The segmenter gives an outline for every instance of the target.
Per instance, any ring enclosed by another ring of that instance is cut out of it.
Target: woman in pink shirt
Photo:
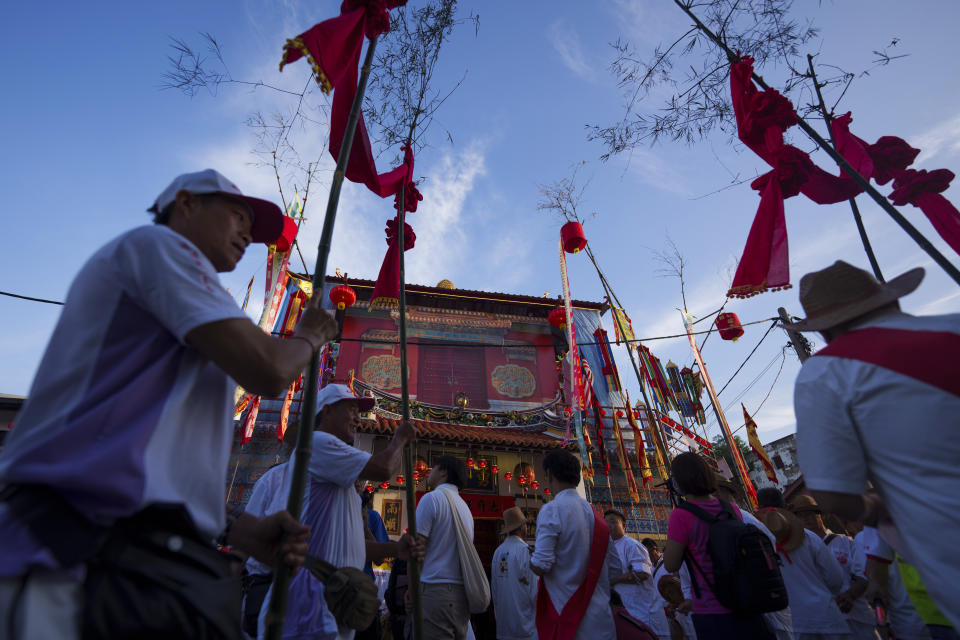
[[[760,615],[739,615],[719,603],[710,585],[714,583],[712,561],[707,549],[710,525],[684,509],[674,509],[670,516],[664,556],[664,567],[671,572],[678,572],[688,552],[696,564],[689,563],[688,568],[695,586],[694,591],[692,620],[699,640],[737,640],[741,639],[774,640],[774,635],[769,631]],[[715,474],[699,455],[690,452],[680,454],[670,463],[673,483],[685,499],[711,514],[721,513],[721,502],[712,495],[717,489]],[[738,507],[731,505],[737,518],[743,520]]]

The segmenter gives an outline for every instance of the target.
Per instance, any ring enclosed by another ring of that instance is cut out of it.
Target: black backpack
[[[689,502],[681,503],[678,507],[689,512],[709,525],[707,549],[713,564],[713,583],[709,579],[688,550],[684,555],[696,568],[721,604],[737,613],[746,614],[758,614],[780,610],[788,607],[788,597],[779,567],[780,560],[768,537],[757,527],[739,520],[729,503],[720,500],[721,510],[716,516]],[[692,585],[696,594],[700,598],[698,582],[695,578]]]

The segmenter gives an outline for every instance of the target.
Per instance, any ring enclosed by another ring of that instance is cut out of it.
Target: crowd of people
[[[271,337],[251,322],[218,282],[218,273],[232,270],[251,242],[269,242],[279,235],[284,214],[270,202],[248,197],[221,174],[210,170],[176,177],[151,206],[156,224],[131,230],[103,247],[80,269],[18,420],[0,455],[0,634],[7,638],[261,638],[271,623],[272,571],[281,562],[292,568],[281,637],[289,639],[413,638],[415,600],[420,602],[424,639],[473,638],[471,616],[492,609],[499,640],[726,639],[958,639],[960,550],[948,540],[960,527],[960,442],[954,433],[960,411],[960,378],[952,369],[960,348],[960,316],[916,317],[901,312],[897,300],[920,285],[922,268],[883,283],[843,261],[802,278],[799,295],[807,316],[787,329],[820,332],[829,345],[803,364],[795,390],[800,462],[809,493],[784,498],[778,489],[759,490],[755,509],[709,459],[690,451],[671,458],[669,483],[675,501],[664,542],[629,535],[625,514],[613,507],[601,514],[582,494],[581,459],[566,450],[553,450],[543,458],[543,485],[553,497],[538,510],[533,544],[524,512],[514,507],[503,512],[503,540],[486,568],[477,555],[471,511],[461,496],[466,474],[462,460],[448,455],[434,459],[416,514],[416,535],[391,540],[362,488],[395,476],[405,447],[417,437],[411,423],[400,423],[386,448],[372,454],[353,446],[361,415],[373,405],[342,384],[327,384],[318,395],[301,522],[285,511],[295,463],[279,464],[259,478],[243,513],[227,513],[224,476],[231,443],[234,383],[262,395],[276,395],[294,381],[317,350],[336,335],[336,321],[311,298],[290,340]],[[393,558],[386,593],[372,595],[372,564]],[[412,591],[414,565],[420,591]]]

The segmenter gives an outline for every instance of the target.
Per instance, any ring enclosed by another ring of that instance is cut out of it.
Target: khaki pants
[[[422,588],[422,600],[424,637],[433,640],[465,640],[470,619],[469,608],[463,584],[433,583],[423,583]]]

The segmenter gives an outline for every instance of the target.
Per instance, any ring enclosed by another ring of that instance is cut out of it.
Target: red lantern
[[[531,483],[532,490],[533,489],[535,490],[539,488],[539,482],[535,480]]]
[[[566,407],[564,410],[565,413],[569,415],[570,414],[572,414],[572,410],[570,407]]]
[[[715,319],[715,325],[718,330],[722,340],[735,341],[744,334],[744,330],[736,314],[728,312],[722,313]]]
[[[298,226],[295,220],[289,216],[284,216],[283,221],[283,229],[280,235],[273,244],[275,245],[277,251],[282,253],[290,250],[293,242],[297,234]]]
[[[564,330],[566,326],[566,311],[564,307],[556,307],[549,312],[548,316],[548,320],[551,325]]]
[[[519,476],[518,479],[518,483],[521,485],[525,485],[526,483],[526,478],[523,476]]]
[[[491,471],[494,475],[498,474],[499,470],[499,469],[498,465],[494,465],[491,467]]]
[[[481,459],[479,462],[479,467],[480,469],[484,469],[486,468],[488,463],[487,462],[485,459]]]
[[[603,416],[607,415],[606,414],[605,408],[600,410],[600,415]]]
[[[383,481],[380,485],[380,486],[382,489],[386,489],[390,486],[388,481]]]
[[[546,495],[550,495],[551,493],[550,489],[549,488],[545,488],[544,490],[544,494]]]
[[[471,469],[475,467],[475,463],[473,458],[468,458],[466,462],[466,466]]]
[[[623,411],[618,410],[617,412],[616,410],[616,416],[619,418],[623,418],[624,416],[624,415]]]
[[[402,475],[398,475],[396,479],[397,483],[402,485],[404,482],[404,476]]]
[[[569,221],[561,227],[561,239],[564,251],[575,254],[585,247],[587,243],[581,224],[575,221]]]
[[[330,300],[335,303],[338,310],[343,310],[347,307],[352,306],[356,301],[357,297],[355,291],[347,285],[343,284],[332,288],[329,294]]]
[[[420,476],[420,475],[418,472],[414,471],[413,476],[414,481],[416,482],[419,480]]]
[[[417,457],[414,467],[416,472],[421,476],[426,476],[429,472],[429,468],[427,462],[421,457]]]
[[[511,480],[513,476],[511,472],[506,472],[504,476],[505,480],[509,481]]]
[[[369,493],[371,493],[375,490],[374,489],[372,486],[368,485],[365,487],[365,491]]]

